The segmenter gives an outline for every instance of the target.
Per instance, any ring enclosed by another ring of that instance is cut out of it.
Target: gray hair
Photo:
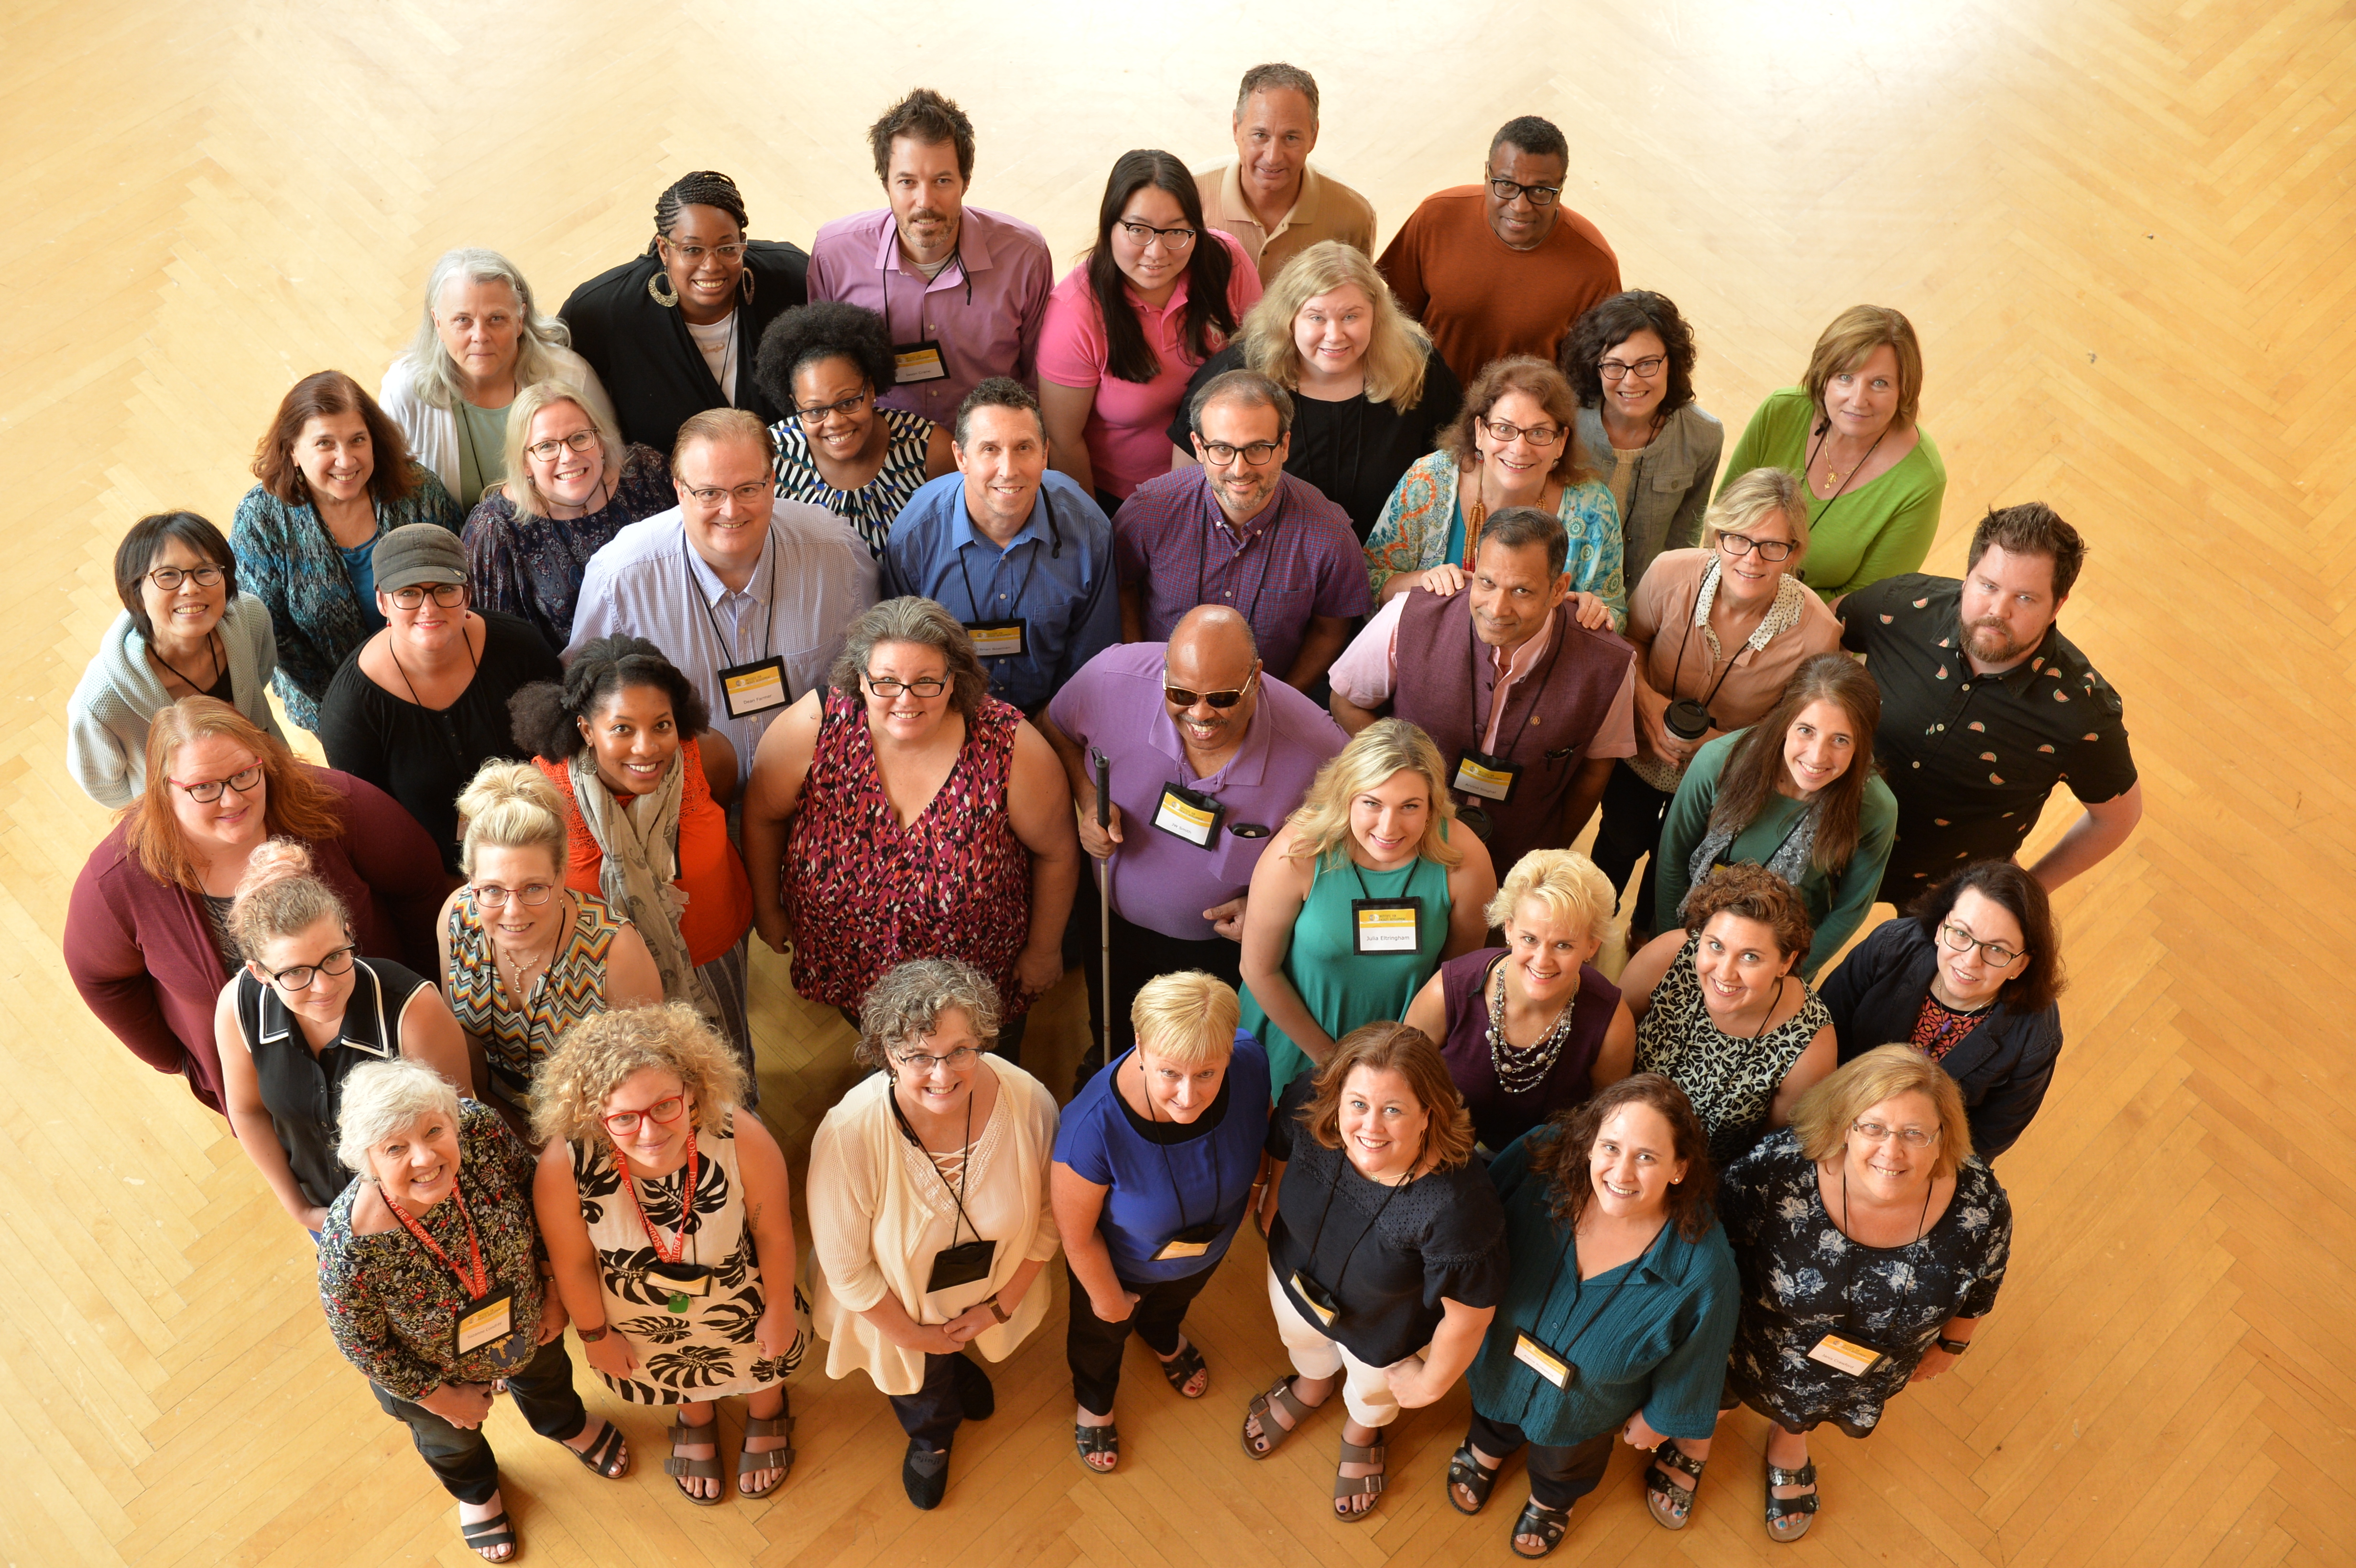
[[[888,1053],[935,1031],[942,1014],[962,1009],[985,1045],[996,1039],[1000,1025],[1000,999],[991,979],[972,965],[952,958],[926,958],[905,962],[888,972],[870,989],[861,1007],[860,1037],[852,1056],[861,1066],[889,1071]]]
[[[1189,426],[1194,434],[1202,434],[1204,412],[1214,402],[1229,402],[1245,408],[1266,407],[1275,410],[1280,422],[1279,440],[1288,436],[1293,421],[1294,403],[1291,395],[1272,378],[1255,370],[1237,368],[1215,376],[1193,396],[1189,408]]]
[[[367,1151],[423,1117],[438,1114],[455,1123],[460,1114],[458,1091],[432,1068],[413,1060],[396,1059],[365,1063],[354,1069],[343,1083],[337,1127],[337,1155],[342,1165],[358,1174],[368,1172]]]
[[[1242,76],[1233,117],[1239,121],[1249,98],[1256,92],[1281,90],[1299,91],[1307,101],[1314,125],[1318,122],[1320,103],[1319,91],[1313,76],[1303,69],[1281,62],[1271,62],[1254,66]]]
[[[513,263],[495,251],[462,247],[446,251],[435,263],[425,284],[421,322],[409,352],[419,394],[429,405],[454,411],[463,396],[462,385],[435,327],[434,314],[443,289],[451,279],[462,273],[476,283],[504,283],[515,295],[520,326],[515,379],[519,389],[561,374],[552,351],[570,347],[569,329],[560,318],[538,313],[530,285]]]
[[[911,594],[884,601],[866,611],[847,631],[843,648],[829,671],[829,684],[855,701],[866,700],[862,681],[874,648],[883,643],[901,643],[930,647],[941,653],[946,662],[952,706],[962,715],[974,714],[988,688],[988,679],[964,625],[937,602]]]

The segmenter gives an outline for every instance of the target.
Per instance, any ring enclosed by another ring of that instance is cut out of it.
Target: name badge
[[[1211,797],[1173,784],[1166,784],[1155,811],[1153,826],[1198,847],[1208,848],[1215,837],[1225,807]]]
[[[513,1290],[502,1285],[462,1310],[456,1316],[454,1335],[455,1352],[461,1355],[504,1339],[513,1331]]]
[[[982,658],[1019,656],[1025,651],[1026,620],[1020,618],[1015,619],[963,623],[972,643],[974,652]]]
[[[1514,1352],[1515,1359],[1528,1366],[1558,1389],[1568,1389],[1575,1376],[1575,1370],[1567,1360],[1525,1333],[1517,1333]]]
[[[1868,1345],[1827,1333],[1807,1353],[1808,1359],[1852,1376],[1862,1377],[1873,1371],[1888,1359],[1882,1353]]]
[[[1455,790],[1499,804],[1510,802],[1523,766],[1507,759],[1472,751],[1468,751],[1461,756],[1451,787]]]
[[[995,1243],[993,1240],[983,1239],[961,1243],[943,1250],[936,1254],[926,1286],[927,1295],[988,1278],[994,1258]]]
[[[939,345],[936,340],[921,340],[914,343],[894,345],[895,385],[945,379],[948,374]]]
[[[666,1264],[659,1261],[646,1266],[644,1277],[649,1285],[666,1295],[668,1310],[675,1314],[685,1314],[691,1305],[690,1297],[707,1296],[712,1290],[714,1272],[710,1266],[687,1264]]]
[[[1164,1243],[1152,1255],[1151,1261],[1174,1261],[1204,1256],[1215,1244],[1226,1227],[1214,1219],[1183,1229]]]
[[[1310,1309],[1322,1326],[1329,1327],[1338,1318],[1338,1306],[1329,1293],[1301,1271],[1296,1270],[1291,1274],[1290,1282],[1294,1292]]]
[[[767,659],[722,668],[719,673],[723,687],[726,715],[733,719],[744,719],[788,703],[790,696],[782,656],[773,656]]]
[[[1352,905],[1355,931],[1355,952],[1361,956],[1419,953],[1420,946],[1420,898],[1353,899]]]

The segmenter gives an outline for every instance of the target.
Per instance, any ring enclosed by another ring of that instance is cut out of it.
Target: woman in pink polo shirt
[[[1165,152],[1136,149],[1115,164],[1100,207],[1098,244],[1060,283],[1049,299],[1036,355],[1052,464],[1096,493],[1108,513],[1141,483],[1173,467],[1168,429],[1194,368],[1221,349],[1262,291],[1256,269],[1235,240],[1205,226],[1194,179],[1179,159]]]

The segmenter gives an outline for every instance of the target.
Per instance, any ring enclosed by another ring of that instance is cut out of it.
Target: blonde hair
[[[1288,857],[1298,859],[1322,859],[1328,868],[1339,868],[1347,858],[1351,804],[1358,795],[1376,788],[1401,771],[1419,772],[1426,780],[1431,808],[1418,851],[1419,857],[1451,869],[1462,861],[1462,851],[1447,841],[1444,826],[1457,816],[1447,785],[1446,767],[1435,744],[1422,730],[1400,719],[1382,719],[1371,724],[1319,770],[1301,806],[1289,820],[1297,836]]]
[[[1754,468],[1729,481],[1704,513],[1699,538],[1700,549],[1716,553],[1720,534],[1728,532],[1745,534],[1771,515],[1782,517],[1793,536],[1794,550],[1780,566],[1783,571],[1796,576],[1806,558],[1810,543],[1809,507],[1798,476],[1777,467]]]
[[[1288,262],[1246,316],[1239,333],[1247,366],[1297,392],[1302,367],[1294,332],[1294,320],[1308,301],[1344,286],[1355,286],[1367,297],[1374,315],[1363,365],[1365,398],[1405,413],[1421,401],[1431,342],[1428,332],[1400,307],[1387,284],[1366,254],[1340,240],[1325,240],[1308,247]]]
[[[544,1144],[561,1140],[580,1143],[601,1135],[601,1117],[606,1099],[634,1073],[651,1068],[676,1075],[693,1104],[696,1127],[717,1134],[746,1092],[745,1072],[734,1051],[690,1004],[671,1002],[607,1012],[585,1018],[568,1029],[534,1072],[531,1122],[535,1137]]]
[[[1560,924],[1580,924],[1588,937],[1603,933],[1615,910],[1616,893],[1607,876],[1584,855],[1570,849],[1538,849],[1526,854],[1515,863],[1483,913],[1489,927],[1502,928],[1514,919],[1522,901],[1534,901],[1540,904],[1548,919]]]
[[[456,805],[462,827],[462,866],[467,878],[473,878],[477,855],[480,848],[543,849],[550,855],[558,881],[562,881],[569,866],[570,848],[565,802],[552,783],[532,764],[496,760],[485,763],[458,796]]]
[[[1239,1018],[1239,1001],[1237,992],[1224,981],[1204,971],[1189,970],[1158,976],[1140,989],[1131,1006],[1130,1019],[1139,1048],[1183,1068],[1200,1067],[1230,1059]]]
[[[230,920],[232,932],[242,955],[250,960],[259,960],[261,950],[272,939],[297,934],[324,918],[333,917],[348,934],[352,923],[348,910],[337,893],[314,875],[311,855],[305,844],[288,838],[271,838],[252,852],[245,871],[235,888]]]
[[[1972,1153],[1970,1128],[1960,1090],[1952,1075],[1910,1045],[1892,1043],[1875,1048],[1844,1064],[1803,1094],[1793,1109],[1790,1124],[1804,1154],[1814,1162],[1827,1160],[1845,1147],[1851,1124],[1869,1108],[1903,1093],[1921,1093],[1933,1104],[1941,1128],[1933,1176],[1951,1176]]]
[[[609,481],[617,478],[625,450],[619,435],[585,400],[582,390],[563,379],[546,379],[526,386],[509,407],[504,444],[505,493],[519,517],[546,517],[551,503],[541,491],[526,460],[531,425],[538,413],[563,402],[573,405],[597,434],[603,453],[605,477]]]
[[[1876,348],[1886,344],[1892,348],[1898,366],[1899,399],[1894,420],[1908,426],[1917,422],[1922,379],[1922,362],[1918,338],[1907,316],[1893,308],[1862,304],[1845,309],[1827,325],[1813,349],[1802,384],[1816,411],[1811,417],[1812,425],[1824,420],[1823,402],[1832,375],[1858,368]]]

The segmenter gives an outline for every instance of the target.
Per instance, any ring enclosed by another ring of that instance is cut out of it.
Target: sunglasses
[[[1165,699],[1172,705],[1183,709],[1205,703],[1215,709],[1227,709],[1237,705],[1250,688],[1248,681],[1244,687],[1220,691],[1200,692],[1164,684]]]

